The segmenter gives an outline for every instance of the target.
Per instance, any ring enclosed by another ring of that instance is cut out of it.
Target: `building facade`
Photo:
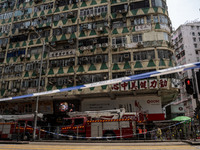
[[[0,68],[1,80],[0,85],[2,98],[33,93],[37,92],[39,77],[39,69],[41,65],[41,58],[43,58],[40,91],[47,91],[95,82],[127,76],[166,68],[174,66],[173,55],[173,50],[170,37],[171,33],[171,25],[165,0],[63,0],[2,0],[0,3],[0,27],[1,31],[0,40]],[[164,120],[164,115],[161,107],[176,98],[177,93],[177,89],[173,81],[173,75],[160,76],[160,77],[97,87],[93,88],[77,90],[56,94],[41,96],[39,100],[39,112],[46,114],[60,114],[59,106],[61,102],[66,102],[70,105],[73,104],[75,111],[112,109],[119,108],[125,108],[127,112],[143,111],[149,114],[150,120]],[[14,114],[33,113],[35,110],[35,103],[36,97],[0,102],[0,110],[1,114]],[[42,48],[45,42],[45,49]],[[44,49],[44,56],[41,55]]]
[[[189,23],[182,25],[174,32],[172,36],[172,40],[174,45],[177,64],[177,65],[181,65],[189,63],[198,62],[200,61],[200,22],[192,22],[194,23]],[[189,70],[179,74],[180,76],[181,81],[182,85],[180,87],[180,91],[179,102],[183,102],[184,103],[185,115],[192,117],[194,113],[194,109],[196,108],[196,99],[194,99],[192,95],[188,95],[185,89],[185,84],[184,86],[185,79],[189,78],[192,79],[193,77],[192,72],[193,71]],[[197,92],[199,96],[199,90],[200,85],[199,80],[200,82],[200,76],[199,69],[195,69],[196,79],[195,83],[196,82],[198,92]]]

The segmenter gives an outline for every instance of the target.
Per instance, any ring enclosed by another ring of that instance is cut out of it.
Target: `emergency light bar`
[[[146,78],[159,76],[163,75],[170,74],[183,71],[190,70],[188,69],[200,68],[200,62],[194,62],[196,63],[192,63],[184,65],[173,67],[161,70],[154,71],[131,76],[118,78],[110,80],[108,80],[86,84],[78,86],[70,87],[56,90],[48,91],[41,92],[24,95],[12,97],[4,98],[0,99],[0,101],[7,101],[16,99],[20,99],[24,98],[33,97],[39,96],[52,94],[57,93],[65,92],[73,90],[89,88],[94,87],[105,85],[109,85],[114,84],[121,82],[125,82],[135,80],[144,79]]]

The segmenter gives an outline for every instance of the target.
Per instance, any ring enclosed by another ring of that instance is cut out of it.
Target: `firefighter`
[[[157,131],[157,138],[161,140],[162,140],[162,132],[160,128],[158,128]]]

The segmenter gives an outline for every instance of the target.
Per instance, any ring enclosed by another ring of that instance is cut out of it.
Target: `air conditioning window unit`
[[[89,49],[93,49],[93,47],[94,46],[90,45],[86,48]]]
[[[121,47],[125,47],[125,45],[126,44],[122,43],[117,46]]]
[[[104,43],[103,42],[102,47],[108,47],[108,43]]]
[[[97,49],[98,48],[101,48],[101,44],[96,44]]]
[[[117,45],[112,45],[112,49],[117,49]]]
[[[67,52],[66,51],[62,51],[61,54],[61,56],[63,56],[67,55]]]
[[[18,89],[16,88],[12,88],[12,92],[16,93],[17,91],[18,93]]]
[[[68,40],[69,45],[70,44],[74,44],[74,40],[73,39],[69,39],[71,40]]]
[[[27,58],[31,58],[31,54],[27,54],[26,58],[27,56]]]
[[[127,59],[131,58],[130,57],[130,54],[124,54],[124,58]]]
[[[103,27],[97,27],[97,31],[103,31]]]
[[[143,47],[143,42],[138,42],[137,45],[139,47]]]

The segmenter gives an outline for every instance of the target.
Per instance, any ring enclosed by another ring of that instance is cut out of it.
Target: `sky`
[[[193,21],[197,19],[200,21],[200,0],[167,0],[168,11],[170,19],[171,19],[172,25],[173,28],[176,29],[181,25],[185,23],[187,21]]]

